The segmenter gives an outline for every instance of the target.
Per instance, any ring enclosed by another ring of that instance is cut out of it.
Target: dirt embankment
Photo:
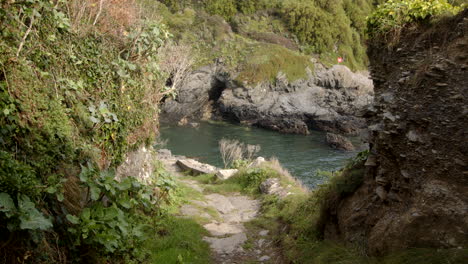
[[[374,106],[369,109],[367,116],[370,133],[371,153],[369,157],[363,185],[351,195],[341,200],[336,207],[331,209],[329,222],[325,231],[325,238],[343,239],[350,243],[361,245],[372,254],[383,254],[413,247],[459,248],[468,245],[468,124],[467,120],[468,108],[468,9],[455,17],[441,21],[431,26],[409,29],[402,33],[399,43],[389,49],[387,42],[379,40],[370,44],[369,52],[376,97]]]

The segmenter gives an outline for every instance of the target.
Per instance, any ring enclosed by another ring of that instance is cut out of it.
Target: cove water
[[[358,152],[346,152],[332,149],[325,142],[325,133],[313,131],[308,135],[296,135],[284,134],[259,128],[237,125],[221,122],[210,122],[208,123],[200,123],[199,128],[173,126],[165,124],[161,124],[161,139],[167,142],[164,148],[171,150],[174,155],[181,155],[196,159],[201,162],[210,164],[219,167],[223,167],[223,163],[219,151],[218,143],[222,138],[230,139],[234,139],[247,144],[256,145],[260,145],[261,149],[258,155],[266,158],[275,157],[279,160],[283,167],[287,169],[291,174],[302,182],[308,187],[313,188],[322,183],[325,179],[317,174],[317,170],[335,171],[341,169],[349,159],[355,156]],[[359,139],[352,139],[353,143],[359,143]]]

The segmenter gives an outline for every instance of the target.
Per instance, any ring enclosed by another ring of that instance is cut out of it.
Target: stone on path
[[[242,224],[232,223],[219,223],[214,222],[204,225],[204,228],[209,231],[211,235],[215,236],[219,236],[232,235],[242,233],[246,230],[245,229]]]
[[[216,252],[218,254],[229,254],[243,251],[242,246],[247,240],[247,237],[245,233],[240,233],[226,238],[204,237],[203,240],[209,243],[212,250]]]
[[[189,204],[184,204],[180,209],[180,214],[187,217],[199,216],[204,218],[211,219],[211,216],[207,213],[202,211],[198,208],[194,206]]]
[[[183,170],[187,171],[191,171],[193,175],[208,174],[212,174],[216,173],[217,169],[216,167],[206,164],[204,164],[192,159],[180,159],[182,160],[177,160],[177,165]]]

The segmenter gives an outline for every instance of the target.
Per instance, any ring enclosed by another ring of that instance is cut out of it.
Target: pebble
[[[270,257],[269,256],[263,256],[258,260],[260,261],[264,262],[262,261],[266,261],[270,260]]]

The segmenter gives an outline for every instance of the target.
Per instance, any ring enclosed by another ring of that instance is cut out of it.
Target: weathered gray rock
[[[138,179],[143,182],[150,183],[152,179],[152,175],[154,170],[154,163],[155,155],[154,151],[150,150],[145,147],[141,147],[141,148],[135,151],[131,152],[126,155],[125,160],[116,170],[116,179],[120,180],[126,177],[134,177]]]
[[[178,88],[178,97],[174,100],[167,100],[162,107],[162,121],[181,122],[188,125],[192,119],[206,119],[222,116],[249,125],[262,127],[286,133],[307,134],[311,129],[350,134],[357,134],[365,125],[364,120],[358,116],[373,100],[373,85],[369,77],[363,74],[351,72],[346,66],[337,65],[327,70],[322,66],[318,64],[314,73],[309,72],[308,78],[290,83],[284,74],[279,73],[275,83],[266,82],[253,87],[231,80],[229,76],[220,66],[211,65],[192,72],[184,84]]]
[[[166,149],[161,149],[157,150],[158,157],[170,157],[172,156],[172,152],[170,150]]]
[[[228,237],[224,238],[204,237],[203,240],[206,241],[210,244],[210,248],[218,254],[230,254],[236,252],[242,251],[242,247],[241,246],[247,241],[247,237],[245,233],[241,233]]]
[[[213,222],[203,226],[205,229],[209,231],[212,236],[221,236],[232,235],[242,233],[246,230],[245,229],[243,225],[239,223],[217,223]]]
[[[377,100],[373,108],[367,115],[368,123],[373,125],[369,139],[371,156],[364,171],[362,184],[352,192],[334,202],[327,211],[325,219],[324,238],[344,241],[350,245],[360,243],[369,254],[381,256],[408,249],[421,247],[432,248],[435,252],[440,248],[465,248],[468,243],[468,178],[466,164],[457,164],[456,159],[466,161],[468,146],[466,134],[467,97],[452,96],[458,94],[468,94],[467,51],[466,46],[458,44],[467,42],[468,9],[451,18],[415,29],[403,30],[399,41],[392,49],[388,49],[387,44],[379,41],[370,41],[368,51]],[[460,60],[455,59],[459,53],[466,57]],[[402,77],[409,77],[407,81],[400,81]],[[418,44],[413,44],[417,38]]]
[[[282,197],[286,197],[289,193],[281,186],[280,181],[278,178],[270,178],[261,183],[260,188],[261,192],[265,194],[272,195],[276,195]]]
[[[235,175],[238,171],[237,169],[225,169],[223,170],[218,170],[218,172],[216,174],[217,178],[222,180],[226,180],[230,178]]]
[[[372,81],[365,75],[353,73],[344,66],[335,66],[330,69],[320,69],[315,72],[315,76],[310,75],[307,80],[299,80],[291,83],[279,80],[276,84],[265,83],[252,87],[236,87],[225,89],[219,101],[221,112],[241,122],[287,133],[307,134],[310,128],[332,132],[349,133],[357,133],[365,124],[363,119],[356,117],[373,99],[373,88]]]
[[[265,162],[266,162],[265,158],[261,157],[258,157],[248,166],[249,168],[258,167]]]
[[[183,160],[177,160],[177,164],[182,170],[189,171],[193,174],[195,175],[206,174],[212,174],[216,173],[217,169],[217,168],[208,164],[204,164],[192,159],[185,159]]]
[[[326,141],[328,145],[335,149],[350,151],[355,150],[355,148],[353,144],[346,138],[340,135],[335,134],[331,133],[327,133],[326,136]]]
[[[226,82],[226,75],[221,68],[214,64],[212,65],[206,66],[192,72],[181,86],[177,88],[177,97],[175,100],[171,99],[166,100],[162,106],[162,113],[161,117],[162,121],[175,122],[180,122],[181,125],[186,125],[190,124],[189,120],[195,119],[209,118],[212,113],[206,113],[211,111],[210,105],[212,100],[216,101],[224,87]]]

